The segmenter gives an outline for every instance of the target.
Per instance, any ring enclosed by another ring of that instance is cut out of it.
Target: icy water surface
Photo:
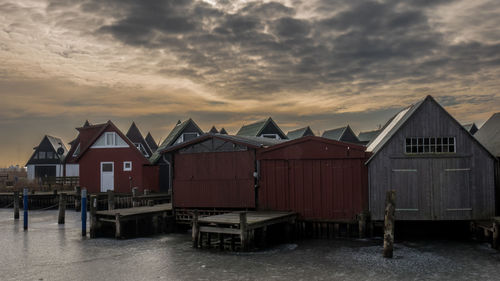
[[[12,210],[2,209],[0,213],[0,280],[357,280],[500,280],[500,252],[490,249],[488,245],[471,242],[423,241],[396,244],[394,260],[382,259],[380,240],[309,240],[278,246],[264,251],[245,253],[232,253],[192,249],[189,235],[173,234],[138,239],[122,240],[81,238],[79,214],[68,209],[65,226],[57,225],[57,211],[30,211],[30,227],[27,233],[23,231],[22,220],[13,221]]]

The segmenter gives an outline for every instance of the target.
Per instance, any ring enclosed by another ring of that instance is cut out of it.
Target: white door
[[[100,166],[101,176],[101,192],[105,192],[108,190],[114,190],[114,163],[112,162],[101,162],[101,168]]]

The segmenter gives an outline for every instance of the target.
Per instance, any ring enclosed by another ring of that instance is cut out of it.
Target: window
[[[79,143],[73,154],[73,157],[77,157],[80,151],[80,145]]]
[[[422,154],[445,153],[456,153],[456,143],[454,137],[428,137],[424,138],[420,137],[418,138],[406,138],[405,143],[405,150],[406,154]]]
[[[122,163],[124,164],[123,166],[123,170],[126,171],[132,171],[132,162],[130,161],[126,161]]]
[[[114,146],[116,145],[116,141],[115,134],[114,132],[106,132],[105,135],[105,145],[108,146]]]
[[[33,159],[38,159],[38,153],[35,153]]]
[[[199,136],[199,134],[197,133],[183,133],[179,139],[178,138],[177,143],[180,143],[192,140]]]
[[[47,159],[53,159],[54,158],[55,160],[54,156],[55,156],[53,152],[46,152],[46,155]]]
[[[101,164],[102,172],[113,172],[113,164],[111,163],[103,163]]]
[[[39,151],[39,153],[38,158],[41,159],[45,159],[46,157],[46,152],[42,151]]]
[[[280,139],[280,137],[276,134],[262,134],[261,137],[275,139]]]

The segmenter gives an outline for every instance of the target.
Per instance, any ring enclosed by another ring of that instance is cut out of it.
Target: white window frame
[[[132,171],[132,161],[124,161],[123,164],[123,171]],[[130,164],[130,167],[127,168],[126,165],[129,164]]]
[[[74,151],[72,156],[75,157],[77,157],[79,153],[80,148],[80,144],[79,142],[75,150]]]
[[[457,153],[457,146],[456,137],[406,137],[403,146],[403,150],[406,155],[436,154],[453,154]],[[408,145],[408,139],[411,142]],[[450,148],[453,148],[453,151],[450,151]]]
[[[179,138],[177,142],[177,143],[181,143],[185,141],[185,140],[184,136],[187,135],[196,135],[195,138],[198,137],[199,137],[199,133],[195,132],[185,132],[187,133],[183,133]]]
[[[112,146],[116,146],[116,133],[114,132],[105,132],[105,146],[109,147]],[[111,135],[112,135],[112,142],[110,145],[108,142],[108,136]]]
[[[268,138],[273,139],[269,136],[271,136],[275,139],[280,139],[279,135],[277,134],[261,134],[261,137],[266,138]]]

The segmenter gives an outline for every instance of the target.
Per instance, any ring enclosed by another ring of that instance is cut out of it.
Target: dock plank
[[[98,211],[96,212],[96,216],[104,216],[115,217],[116,214],[120,214],[121,217],[134,216],[142,215],[152,213],[170,211],[172,210],[172,206],[171,202],[166,204],[161,204],[153,206],[149,206],[129,208],[118,209],[110,210]]]

